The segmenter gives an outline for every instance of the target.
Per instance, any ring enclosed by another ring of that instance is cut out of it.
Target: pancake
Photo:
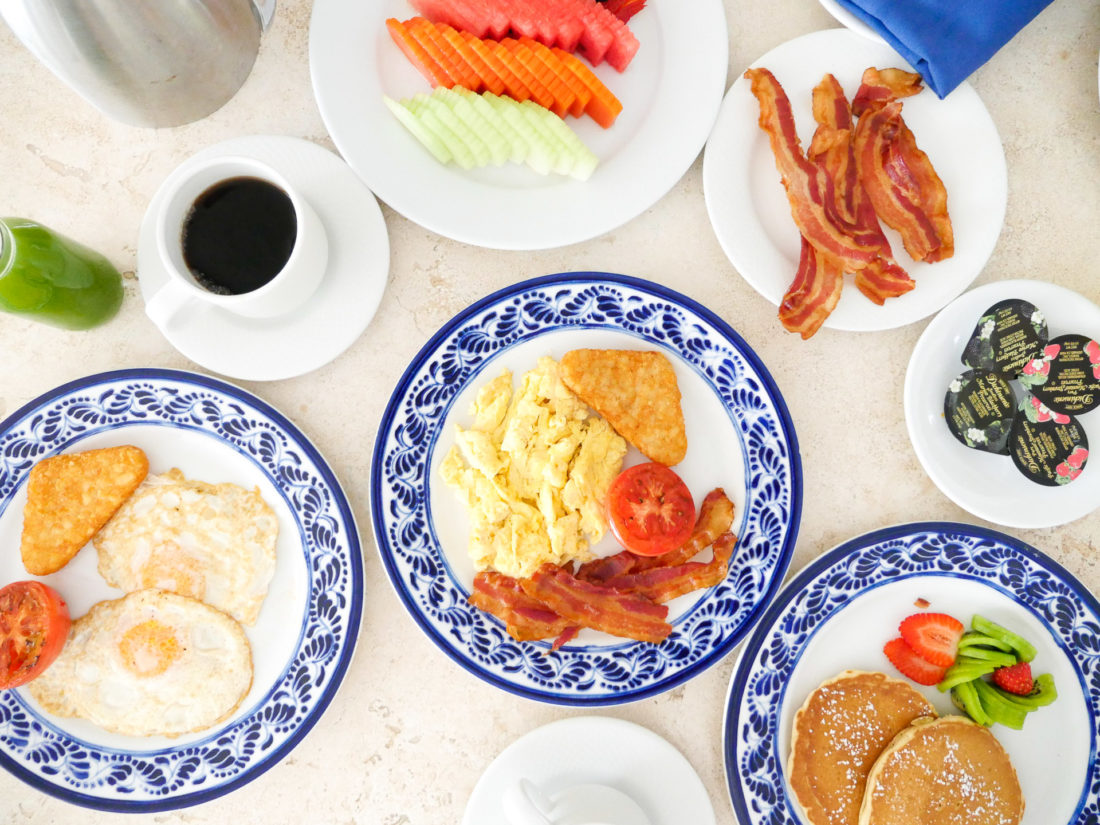
[[[1023,815],[1024,800],[1016,773],[1005,750],[989,730],[961,716],[949,716],[934,720],[918,720],[895,738],[876,761],[867,780],[866,790],[858,825],[1018,825]]]
[[[936,716],[935,710],[925,697],[908,683],[881,673],[848,670],[826,681],[811,693],[794,717],[787,775],[791,789],[810,825],[857,825],[868,774],[882,750],[917,718]]]

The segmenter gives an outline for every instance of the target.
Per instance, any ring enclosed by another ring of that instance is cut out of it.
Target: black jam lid
[[[1032,303],[1019,299],[1005,299],[991,306],[982,314],[962,354],[962,363],[974,369],[995,370],[1008,379],[1015,378],[1024,365],[1041,352],[1048,339],[1048,331],[1045,317]]]
[[[956,439],[968,447],[999,454],[1007,454],[1009,436],[1016,413],[1016,399],[1011,385],[997,372],[979,369],[966,371],[955,378],[948,387],[944,401],[944,416],[949,429]]]
[[[1058,486],[1068,484],[1077,478],[1085,467],[1088,456],[1088,441],[1084,429],[1075,418],[1051,412],[1041,405],[1036,406],[1029,396],[1021,401],[1021,408],[1026,413],[1029,408],[1039,413],[1033,421],[1031,415],[1023,414],[1017,416],[1010,435],[1010,454],[1016,467],[1031,480],[1046,486]]]
[[[1041,356],[1025,364],[1019,381],[1052,410],[1062,413],[1075,414],[1088,412],[1100,406],[1100,343],[1086,336],[1072,334],[1060,336],[1050,341],[1043,350]]]

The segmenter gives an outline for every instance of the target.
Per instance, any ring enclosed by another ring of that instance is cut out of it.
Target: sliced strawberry
[[[1030,694],[1034,687],[1034,683],[1029,662],[1020,662],[1014,665],[997,668],[992,675],[993,682],[999,687],[1008,692],[1019,695],[1025,695]]]
[[[910,648],[929,663],[936,666],[947,667],[955,662],[959,641],[964,631],[964,627],[961,622],[949,615],[941,613],[918,613],[908,617],[901,622],[899,632]]]
[[[947,668],[930,664],[915,652],[902,637],[898,637],[886,643],[883,649],[884,653],[894,666],[905,676],[921,685],[934,685],[943,680]]]

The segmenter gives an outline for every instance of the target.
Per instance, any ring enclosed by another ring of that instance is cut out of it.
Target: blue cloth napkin
[[[988,60],[1052,0],[835,0],[842,6],[874,29],[920,73],[927,84],[942,99]]]

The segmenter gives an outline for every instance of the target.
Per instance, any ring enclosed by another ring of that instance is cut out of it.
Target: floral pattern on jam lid
[[[997,371],[1006,378],[1015,378],[1024,366],[1041,352],[1049,337],[1046,319],[1042,312],[1030,302],[1019,299],[1005,299],[991,306],[980,317],[972,334],[964,349],[961,360],[967,367]]]
[[[944,415],[949,429],[957,440],[969,447],[998,454],[1007,454],[1009,437],[1016,414],[1016,399],[1012,387],[999,373],[988,370],[969,370],[956,377],[949,385],[944,400]]]
[[[1085,467],[1088,456],[1088,440],[1084,429],[1073,416],[1052,413],[1045,415],[1041,412],[1046,407],[1035,405],[1028,396],[1020,403],[1026,412],[1029,408],[1038,412],[1034,421],[1029,413],[1016,418],[1009,439],[1010,454],[1017,469],[1032,481],[1047,486],[1062,486],[1077,479]]]
[[[1031,376],[1020,376],[1021,384],[1030,389],[1049,409],[1068,414],[1075,414],[1088,412],[1100,406],[1100,344],[1085,335],[1069,334],[1053,339],[1044,350],[1043,358],[1028,362],[1024,369],[1035,366],[1034,378],[1042,375],[1042,381],[1036,380]]]

